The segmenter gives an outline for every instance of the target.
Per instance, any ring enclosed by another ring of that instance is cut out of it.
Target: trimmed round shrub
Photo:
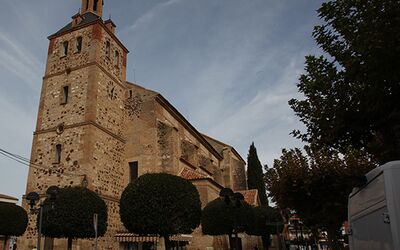
[[[9,236],[19,236],[23,235],[27,227],[28,221],[28,216],[26,211],[21,207],[11,203],[0,202],[0,235]]]
[[[57,238],[93,238],[95,234],[93,223],[93,217],[96,212],[98,215],[98,236],[104,235],[107,229],[107,207],[104,201],[94,192],[86,188],[80,187],[67,187],[59,190],[57,197],[53,202],[48,199],[44,200],[44,205],[42,227],[42,233],[48,237]]]
[[[253,226],[254,220],[254,216],[252,206],[242,200],[239,205],[236,201],[230,201],[228,202],[221,198],[217,198],[206,205],[202,213],[202,233],[209,235],[223,235],[227,234],[229,235],[236,231],[237,232],[241,232],[246,231]]]
[[[201,204],[198,191],[192,183],[180,177],[163,173],[144,174],[128,185],[122,194],[120,202],[120,212],[121,220],[126,228],[131,232],[139,234],[157,234],[166,237],[170,235],[185,233],[191,233],[200,224],[201,212]]]

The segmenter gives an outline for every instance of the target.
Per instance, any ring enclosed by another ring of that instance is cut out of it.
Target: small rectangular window
[[[129,90],[129,98],[132,98],[133,96],[133,91],[131,90]]]
[[[115,51],[114,60],[114,66],[117,67],[118,67],[119,63],[119,52],[117,51]]]
[[[69,93],[69,86],[64,86],[62,92],[63,92],[61,104],[66,104],[68,103]]]
[[[61,161],[61,151],[62,147],[61,144],[57,144],[55,150],[56,150],[55,155],[55,163],[60,163]]]
[[[105,53],[107,58],[111,57],[110,56],[110,43],[108,40],[106,43],[106,49]]]
[[[129,164],[130,178],[129,182],[132,182],[138,178],[138,162],[136,161],[134,162],[130,162]]]
[[[66,42],[63,42],[63,56],[67,56],[68,54],[68,49],[69,45],[68,41],[64,41]]]
[[[82,48],[82,37],[78,37],[76,41],[76,52],[79,53],[81,52]]]

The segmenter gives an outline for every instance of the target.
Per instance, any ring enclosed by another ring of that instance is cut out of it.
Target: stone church
[[[36,128],[33,139],[31,155],[32,164],[29,170],[26,193],[34,191],[43,195],[49,186],[85,186],[99,194],[105,201],[108,207],[108,227],[106,235],[99,240],[99,249],[160,249],[163,241],[153,236],[144,237],[128,233],[123,227],[119,215],[119,200],[122,192],[128,183],[144,173],[155,172],[164,172],[180,176],[191,181],[199,191],[203,207],[217,197],[221,188],[226,187],[242,192],[249,204],[259,205],[257,190],[247,190],[245,166],[245,162],[234,148],[199,132],[179,112],[173,105],[160,94],[126,80],[126,70],[128,50],[115,35],[116,26],[112,20],[102,20],[103,0],[82,0],[81,12],[72,17],[72,21],[57,32],[48,37],[49,43],[47,62],[42,87]],[[202,235],[200,228],[191,235],[177,235],[171,238],[176,242],[176,249],[228,249],[229,240],[227,236],[214,237]],[[30,216],[28,228],[24,236],[18,239],[18,249],[34,249],[37,239],[36,216]],[[67,240],[44,238],[42,245],[47,249],[66,249]],[[256,245],[261,246],[260,238],[241,235],[243,249],[253,249]],[[93,249],[93,240],[74,240],[74,249]],[[25,202],[24,207],[29,208]]]

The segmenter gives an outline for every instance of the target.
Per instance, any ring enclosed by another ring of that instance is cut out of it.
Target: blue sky
[[[323,1],[317,0],[128,0],[105,0],[104,19],[111,16],[117,27],[117,35],[130,51],[128,59],[128,80],[161,93],[200,131],[234,146],[245,159],[252,140],[256,145],[261,163],[270,165],[280,154],[282,148],[301,146],[301,142],[288,134],[294,129],[303,127],[288,106],[287,101],[294,97],[301,97],[297,92],[296,85],[299,75],[303,72],[305,55],[320,53],[311,36],[313,26],[319,23],[316,11]],[[0,147],[29,158],[38,105],[48,46],[47,37],[65,25],[80,7],[81,0],[64,1],[60,0],[0,0],[0,77]],[[0,156],[0,192],[20,198],[26,189],[27,167]]]

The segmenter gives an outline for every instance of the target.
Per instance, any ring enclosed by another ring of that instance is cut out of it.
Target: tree
[[[86,188],[80,187],[67,187],[59,190],[56,200],[45,199],[43,208],[42,231],[43,235],[54,238],[68,238],[68,249],[72,249],[72,239],[77,238],[91,238],[95,237],[95,233],[93,223],[94,214],[98,214],[98,236],[103,236],[107,229],[107,207],[104,201],[94,192]]]
[[[268,249],[270,243],[269,240],[270,235],[279,234],[283,229],[283,219],[281,215],[278,210],[268,206],[259,206],[253,208],[254,217],[254,221],[253,226],[248,229],[247,232],[250,235],[255,235],[263,237],[263,244],[265,249]]]
[[[301,75],[298,85],[298,89],[306,98],[302,100],[293,99],[288,103],[307,128],[306,132],[294,131],[294,135],[310,143],[332,147],[343,153],[350,146],[356,149],[365,150],[377,158],[380,163],[400,159],[400,153],[400,44],[400,2],[396,0],[336,0],[323,3],[318,13],[324,24],[314,27],[313,36],[320,48],[326,53],[322,56],[307,56],[305,64],[305,74]]]
[[[347,202],[348,196],[354,186],[360,186],[363,175],[375,166],[370,160],[368,156],[352,149],[348,149],[345,155],[341,155],[336,151],[332,149],[317,147],[313,145],[304,147],[305,154],[299,149],[283,150],[280,159],[275,160],[273,168],[269,169],[266,174],[266,182],[272,198],[280,208],[290,208],[295,210],[299,215],[307,226],[311,228],[317,227],[328,231],[328,237],[334,249],[338,249],[337,234],[342,224],[347,219]]]
[[[232,234],[236,234],[236,240],[237,238],[237,233],[248,231],[254,226],[254,215],[253,211],[252,206],[247,203],[241,199],[235,199],[232,197],[228,197],[224,198],[218,198],[210,202],[204,207],[201,220],[202,230],[203,234],[210,235],[229,235],[230,238]],[[232,246],[231,249],[234,249]],[[238,249],[236,246],[235,249]]]
[[[3,249],[7,248],[6,247],[7,241],[9,236],[21,236],[25,231],[27,227],[28,222],[28,218],[27,213],[23,208],[12,203],[0,202],[0,234],[5,236]]]
[[[262,166],[260,162],[258,157],[256,148],[253,142],[250,146],[248,155],[247,160],[248,165],[247,169],[247,173],[248,177],[247,180],[248,188],[251,189],[257,189],[259,194],[260,200],[261,205],[268,205],[268,199],[266,193],[265,184],[263,176]]]
[[[243,232],[250,229],[253,225],[252,220],[253,220],[251,212],[252,207],[248,203],[244,202],[239,206],[237,206],[232,202],[227,204],[223,199],[217,198],[207,204],[203,210],[202,217],[202,230],[204,234],[211,235],[227,235],[232,234],[235,232]]]
[[[164,237],[166,249],[170,249],[169,236],[184,233],[192,233],[195,228],[200,224],[201,212],[201,204],[198,191],[192,183],[180,177],[164,173],[144,174],[126,187],[122,194],[120,202],[120,216],[125,228],[134,233],[141,234],[157,234]]]

